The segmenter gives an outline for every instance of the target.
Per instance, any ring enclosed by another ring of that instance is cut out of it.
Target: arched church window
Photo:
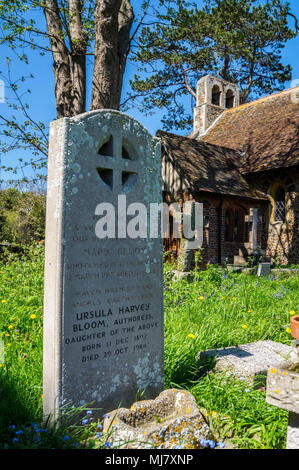
[[[232,90],[229,89],[226,94],[226,104],[225,102],[226,108],[228,108],[229,109],[234,107],[234,95],[232,91]]]
[[[217,105],[215,106],[220,106],[220,100],[221,92],[219,86],[215,85],[214,85],[212,89],[212,104]]]
[[[286,196],[284,188],[281,186],[279,186],[276,191],[274,197],[274,221],[284,221],[285,219],[285,202]]]

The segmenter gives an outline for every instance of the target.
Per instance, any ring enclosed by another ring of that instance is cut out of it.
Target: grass
[[[211,266],[207,271],[195,273],[195,280],[190,284],[186,280],[172,281],[171,266],[165,265],[164,301],[165,305],[165,388],[177,387],[189,390],[195,397],[199,405],[207,410],[210,427],[221,440],[229,438],[237,448],[285,448],[288,413],[280,409],[266,404],[264,390],[254,390],[241,380],[211,371],[198,361],[197,355],[200,350],[230,346],[262,340],[271,340],[290,345],[292,341],[289,329],[291,313],[298,313],[298,275],[264,278],[259,278],[254,275],[227,272],[216,266]],[[65,425],[56,430],[41,426],[42,416],[42,313],[43,291],[43,244],[34,245],[22,258],[10,254],[5,262],[0,262],[0,339],[4,344],[5,360],[0,361],[0,447],[54,448],[87,447],[106,447],[110,436],[97,436],[101,424],[92,420],[92,414],[86,413],[86,426],[72,425],[65,418]]]
[[[185,280],[172,282],[171,268],[166,276],[164,300],[166,309],[165,316],[166,387],[170,387],[176,385],[188,389],[195,397],[199,405],[207,409],[211,415],[215,431],[223,438],[228,435],[232,438],[234,445],[243,448],[284,448],[287,428],[287,412],[271,406],[265,403],[265,390],[255,390],[237,379],[217,373],[206,373],[206,366],[197,360],[198,351],[237,345],[263,340],[270,340],[292,345],[292,338],[290,332],[290,316],[298,311],[298,276],[284,277],[282,282],[281,277],[259,278],[254,275],[229,273],[215,266],[210,266],[207,271],[197,273],[195,281],[189,283]]]

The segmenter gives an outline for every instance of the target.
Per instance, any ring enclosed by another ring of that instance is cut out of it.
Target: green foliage
[[[209,423],[219,440],[230,438],[234,445],[243,448],[284,448],[287,428],[287,412],[271,406],[265,402],[265,392],[262,388],[258,390],[232,376],[228,377],[213,370],[214,361],[198,361],[198,351],[233,346],[263,340],[271,340],[289,345],[293,342],[289,329],[291,312],[298,312],[298,275],[272,275],[267,278],[259,278],[255,275],[228,272],[222,267],[211,265],[190,283],[183,279],[173,281],[168,265],[165,275],[164,297],[165,313],[165,388],[176,387],[187,389],[194,395],[199,405],[209,411]]]
[[[45,124],[38,120],[33,119],[30,113],[30,108],[25,96],[31,94],[31,89],[23,90],[25,81],[35,78],[32,74],[15,79],[11,75],[11,59],[6,56],[6,63],[7,73],[0,69],[0,78],[5,82],[6,97],[6,104],[11,113],[0,114],[0,150],[3,156],[12,151],[18,151],[20,155],[18,159],[18,165],[14,166],[10,165],[1,165],[2,172],[8,172],[18,176],[17,182],[25,183],[29,181],[25,174],[28,165],[32,171],[33,175],[30,179],[33,183],[45,180],[45,176],[44,171],[47,164],[48,140],[48,130]],[[2,6],[0,1],[0,26],[2,23],[1,10]],[[14,51],[17,38],[12,41]],[[8,183],[15,183],[15,180],[10,179]],[[28,157],[26,157],[26,150],[30,152]],[[0,44],[6,40],[3,38]]]
[[[279,275],[262,278],[252,275],[229,272],[217,266],[211,266],[205,271],[199,271],[198,279],[189,284],[185,279],[173,281],[171,267],[167,263],[164,280],[165,324],[165,388],[174,387],[188,389],[195,397],[199,405],[207,410],[209,424],[218,439],[229,439],[239,448],[270,448],[277,449],[285,447],[288,413],[266,403],[264,389],[255,390],[244,381],[212,371],[214,365],[198,361],[198,351],[214,348],[237,345],[260,340],[271,340],[290,345],[292,341],[289,331],[290,315],[298,311],[298,275],[283,277]],[[42,324],[44,248],[42,243],[37,243],[26,249],[24,255],[9,254],[5,262],[0,261],[0,339],[3,343],[5,355],[0,364],[0,448],[7,448],[104,448],[109,441],[110,434],[98,436],[99,424],[96,420],[92,421],[86,409],[68,409],[64,425],[57,429],[42,424]],[[85,424],[68,421],[68,417],[80,417],[83,411]]]
[[[204,275],[205,277],[206,282],[218,288],[222,286],[221,285],[223,281],[223,276],[224,272],[222,267],[216,264],[209,264],[211,265],[207,265],[206,271]]]
[[[197,272],[199,270],[199,266],[203,259],[203,253],[204,249],[205,248],[201,247],[200,248],[199,247],[195,253],[194,257],[195,265],[195,269],[193,269]]]
[[[5,263],[0,261],[0,341],[4,346],[4,359],[0,356],[0,448],[84,448],[88,447],[105,448],[111,434],[110,429],[106,434],[102,433],[102,426],[98,419],[93,419],[92,403],[89,407],[72,408],[68,406],[62,411],[56,423],[42,423],[42,344],[43,340],[42,335],[43,317],[42,313],[43,293],[44,243],[38,243],[26,249],[24,255],[9,254]],[[60,427],[56,426],[59,419]]]
[[[268,405],[265,400],[265,392],[263,389],[257,390],[250,387],[243,381],[223,374],[216,374],[212,372],[205,375],[191,387],[190,391],[195,397],[200,406],[209,411],[209,423],[218,439],[225,440],[229,438],[235,447],[239,448],[258,449],[281,449],[285,448],[285,444],[288,418],[288,413],[284,410]]]
[[[1,339],[4,343],[5,361],[2,365],[0,372],[0,404],[1,408],[0,421],[0,435],[7,430],[9,424],[14,425],[23,425],[41,418],[42,380],[42,318],[43,272],[43,248],[40,243],[31,248],[20,258],[14,254],[9,254],[6,264],[0,263],[0,325]]]
[[[277,1],[233,0],[206,0],[194,3],[187,1],[160,0],[155,12],[155,20],[142,29],[139,40],[139,47],[132,59],[138,64],[138,72],[131,82],[132,90],[130,98],[134,106],[138,105],[143,112],[150,113],[156,108],[167,110],[162,122],[166,129],[191,129],[193,103],[190,110],[186,109],[186,97],[196,97],[196,80],[207,74],[218,75],[224,79],[238,84],[241,89],[241,102],[245,102],[249,97],[253,98],[265,93],[270,93],[282,89],[285,82],[291,79],[291,67],[282,63],[281,52],[286,42],[297,34],[288,25],[289,5],[282,1],[278,2],[281,8],[276,8]],[[146,73],[145,79],[139,72]]]
[[[1,167],[3,171],[17,176],[10,179],[10,184],[16,181],[27,182],[37,182],[46,180],[46,172],[48,148],[48,126],[32,115],[28,98],[34,88],[32,81],[35,77],[31,72],[17,77],[13,74],[11,65],[12,61],[11,57],[7,56],[0,72],[0,78],[5,84],[5,98],[9,112],[0,113],[0,152],[5,156],[12,151],[19,153],[17,167],[6,163]],[[52,46],[55,41],[47,29],[47,25],[44,19],[44,13],[49,6],[44,0],[15,0],[11,1],[0,1],[0,23],[1,33],[0,44],[7,55],[11,54],[15,63],[17,59],[29,68],[32,54],[39,54],[42,68],[42,57],[46,54],[52,54]],[[80,20],[84,33],[84,39],[71,38],[70,29],[75,20],[74,13],[70,11],[69,2],[64,0],[57,0],[58,13],[61,21],[57,25],[57,37],[64,42],[70,57],[80,51],[83,43],[84,54],[94,55],[95,21],[94,14],[95,4],[94,0],[79,2],[82,9]],[[30,175],[26,170],[30,169]]]
[[[30,246],[34,241],[44,239],[45,231],[45,197],[41,194],[30,192],[22,193],[13,188],[4,191],[0,191],[0,243],[8,246],[12,245],[21,248],[25,245]]]
[[[16,0],[8,2],[0,1],[0,17],[3,34],[1,38],[1,42],[10,48],[18,58],[29,64],[29,57],[24,48],[24,44],[29,45],[31,50],[37,50],[42,55],[46,52],[52,52],[50,46],[50,36],[46,29],[45,25],[41,22],[39,17],[33,13],[39,10],[41,14],[46,6],[44,0]],[[88,51],[92,50],[95,33],[95,21],[94,16],[95,0],[90,0],[82,4],[82,24],[87,33],[86,38]],[[66,41],[68,47],[71,47],[69,31],[71,22],[74,22],[74,15],[69,8],[68,2],[64,0],[58,0],[57,2],[59,13],[63,19],[62,24],[62,39]]]

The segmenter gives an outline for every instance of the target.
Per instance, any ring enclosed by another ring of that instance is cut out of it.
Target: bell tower
[[[234,84],[213,76],[207,75],[198,80],[196,94],[196,106],[194,109],[193,131],[190,137],[198,138],[206,132],[206,131],[225,110],[231,108],[239,106],[240,102],[240,96],[239,87]]]

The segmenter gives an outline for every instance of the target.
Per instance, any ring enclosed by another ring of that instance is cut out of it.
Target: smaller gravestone
[[[266,262],[264,263],[259,263],[258,268],[257,274],[260,278],[260,276],[264,276],[266,277],[270,275],[271,269],[271,263]]]
[[[286,447],[288,449],[299,449],[299,362],[295,363],[287,363],[282,363],[277,367],[273,366],[269,368],[267,378],[267,383],[266,402],[272,405],[289,411],[289,417]]]
[[[210,359],[214,357],[216,361],[215,369],[221,372],[227,372],[239,378],[245,379],[248,383],[257,387],[261,386],[266,384],[266,380],[268,368],[272,365],[278,366],[283,360],[296,361],[297,357],[296,349],[286,345],[272,341],[258,341],[260,342],[251,343],[219,349],[215,349],[199,352],[199,360],[203,360]]]
[[[182,222],[183,222],[183,230],[181,236],[180,247],[180,251],[178,259],[178,271],[182,273],[189,273],[193,267],[194,261],[194,255],[197,249],[202,245],[203,223],[203,207],[202,203],[197,203],[192,201],[188,201],[184,203]]]
[[[178,262],[177,265],[180,272],[186,273],[190,272],[192,266],[193,256],[193,249],[190,249],[190,242],[186,236],[185,236],[184,229],[181,235],[180,246],[180,250],[178,258]],[[191,201],[184,204],[184,212],[185,218],[188,214],[192,222],[192,215],[194,203],[193,205]]]
[[[188,273],[191,271],[193,259],[193,249],[189,249],[189,241],[185,238],[181,238],[180,247],[180,251],[178,259],[178,270],[183,273]]]

